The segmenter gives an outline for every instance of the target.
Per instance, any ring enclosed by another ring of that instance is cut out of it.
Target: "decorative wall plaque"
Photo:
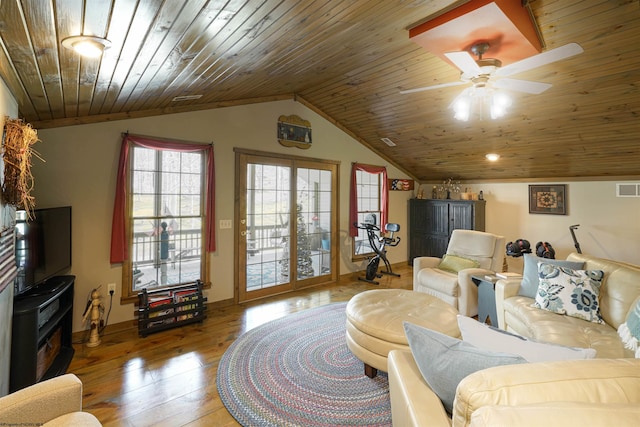
[[[414,181],[411,179],[388,179],[389,186],[389,190],[394,191],[410,191],[414,189]]]
[[[529,185],[529,213],[538,214],[548,214],[567,215],[566,184],[554,184],[552,185]]]
[[[296,147],[304,149],[310,148],[312,143],[312,135],[310,122],[295,115],[285,116],[283,115],[279,117],[277,127],[277,133],[278,141],[283,145],[289,147]]]

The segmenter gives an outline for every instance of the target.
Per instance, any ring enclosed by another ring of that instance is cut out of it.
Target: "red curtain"
[[[196,152],[200,151],[206,153],[206,183],[205,212],[206,222],[205,226],[206,240],[206,252],[215,252],[215,219],[214,154],[212,145],[192,144],[175,141],[125,134],[122,141],[118,168],[112,224],[111,249],[110,263],[121,263],[129,258],[129,249],[126,241],[125,230],[127,186],[127,169],[129,161],[129,150],[131,145],[136,145],[141,147],[159,150],[169,150],[181,152]]]
[[[354,163],[352,166],[351,176],[350,197],[349,224],[349,236],[354,237],[358,236],[357,219],[357,200],[358,202],[357,188],[356,171],[362,171],[373,174],[381,174],[382,185],[381,188],[381,200],[380,207],[381,211],[380,226],[383,231],[386,224],[388,216],[388,184],[386,168],[383,166],[376,166]]]

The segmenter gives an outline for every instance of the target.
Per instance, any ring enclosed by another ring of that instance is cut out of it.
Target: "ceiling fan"
[[[582,47],[576,43],[570,43],[521,60],[502,67],[501,60],[482,57],[490,48],[489,43],[481,42],[471,46],[471,52],[479,58],[475,60],[467,51],[449,52],[444,54],[453,64],[461,70],[461,81],[446,83],[401,91],[400,94],[406,94],[467,84],[471,82],[475,88],[485,87],[490,81],[491,87],[534,94],[540,94],[552,86],[552,84],[508,78],[510,76],[568,58],[583,52]]]

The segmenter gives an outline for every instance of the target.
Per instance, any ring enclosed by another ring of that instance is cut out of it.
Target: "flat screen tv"
[[[46,283],[50,279],[65,272],[71,268],[71,206],[40,209],[36,209],[31,220],[27,219],[24,211],[18,211],[16,217],[16,258],[18,273],[15,285],[15,296],[19,297],[23,295],[49,292],[55,290]]]

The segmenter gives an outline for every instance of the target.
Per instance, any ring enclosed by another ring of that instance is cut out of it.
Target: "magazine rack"
[[[203,296],[201,280],[192,284],[175,287],[168,289],[161,289],[149,291],[145,288],[138,294],[139,304],[137,311],[139,336],[145,337],[149,334],[197,322],[202,322],[206,317],[206,304],[207,298]]]

